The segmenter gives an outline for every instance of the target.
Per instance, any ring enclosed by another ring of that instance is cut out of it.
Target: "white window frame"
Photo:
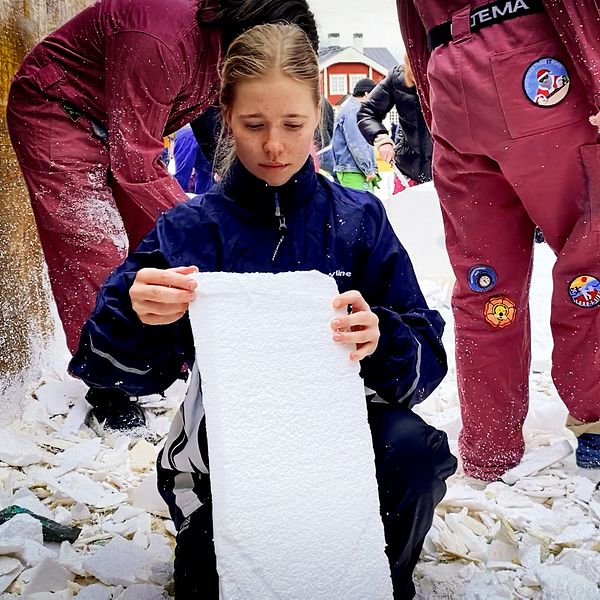
[[[357,82],[362,79],[366,77],[368,77],[364,74],[358,74],[354,73],[356,74],[349,74],[349,93],[352,93]]]
[[[333,96],[336,95],[346,95],[348,91],[347,83],[348,79],[346,74],[329,74],[329,94]]]

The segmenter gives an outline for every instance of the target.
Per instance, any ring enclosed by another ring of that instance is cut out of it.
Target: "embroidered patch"
[[[526,71],[523,78],[523,88],[528,99],[535,104],[541,107],[550,107],[555,105],[562,101],[568,93],[570,86],[570,78],[567,70],[564,64],[558,60],[550,57],[545,57],[536,61],[529,66]]]
[[[588,275],[581,275],[574,279],[569,285],[569,294],[572,301],[578,306],[586,308],[592,308],[600,304],[600,281],[595,277]]]
[[[505,296],[495,296],[486,303],[484,311],[484,315],[487,322],[494,327],[501,328],[508,326],[516,319],[516,306],[514,302]]]
[[[468,275],[468,282],[471,290],[477,292],[487,292],[495,286],[497,279],[496,273],[492,267],[485,265],[478,265],[470,269]]]

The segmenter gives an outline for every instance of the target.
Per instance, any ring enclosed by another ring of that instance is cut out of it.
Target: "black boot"
[[[86,395],[86,401],[93,406],[86,420],[86,423],[93,418],[104,428],[123,431],[144,427],[146,424],[144,413],[139,404],[135,401],[126,393],[116,388],[90,388]]]
[[[543,243],[545,242],[545,238],[540,228],[536,227],[534,235],[534,239],[536,243]]]

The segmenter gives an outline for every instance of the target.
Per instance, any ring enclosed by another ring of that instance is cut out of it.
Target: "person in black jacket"
[[[431,171],[432,141],[422,113],[410,65],[406,57],[403,65],[395,66],[382,81],[373,89],[368,98],[362,105],[358,113],[358,125],[365,139],[379,150],[381,158],[387,162],[393,162],[404,177],[417,183],[423,183],[432,179]],[[399,118],[396,141],[392,140],[382,122],[386,115],[395,105]]]

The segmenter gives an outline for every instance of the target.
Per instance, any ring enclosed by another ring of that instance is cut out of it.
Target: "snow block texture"
[[[379,600],[393,597],[380,515],[372,446],[359,367],[348,359],[350,348],[333,343],[330,322],[336,314],[330,302],[338,292],[334,279],[316,272],[271,274],[198,273],[197,298],[190,311],[205,404],[209,448],[215,543],[222,600]]]

